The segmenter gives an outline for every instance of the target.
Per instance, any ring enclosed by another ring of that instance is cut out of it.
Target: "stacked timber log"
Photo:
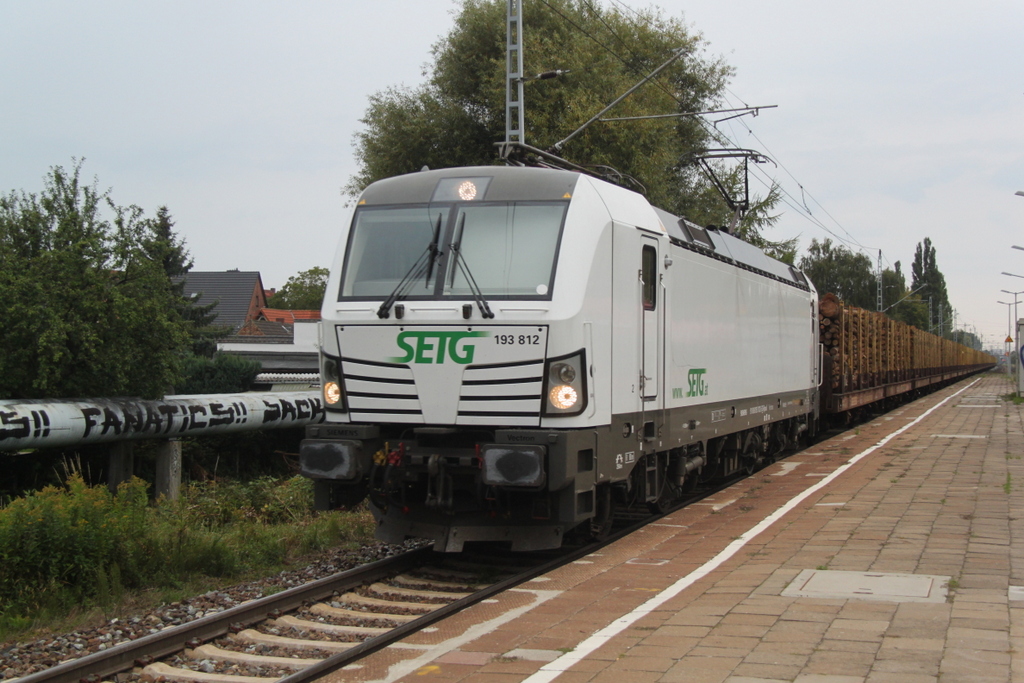
[[[819,322],[820,342],[832,361],[822,368],[830,374],[822,379],[831,389],[831,393],[846,393],[940,373],[955,367],[981,367],[995,362],[989,355],[926,332],[878,313],[846,305],[833,294],[827,293],[819,301]]]
[[[826,293],[819,302],[819,339],[825,350],[832,358],[830,377],[824,377],[823,382],[831,385],[832,392],[841,392],[842,368],[839,358],[841,353],[841,342],[842,338],[840,320],[842,305],[841,301],[832,293]]]

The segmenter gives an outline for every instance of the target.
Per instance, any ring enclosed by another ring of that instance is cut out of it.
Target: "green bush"
[[[225,483],[216,481],[194,482],[186,486],[182,496],[177,504],[167,503],[164,507],[186,520],[190,526],[214,528],[242,522],[257,522],[263,524],[294,523],[309,517],[313,510],[313,482],[303,477],[294,477],[283,482],[271,477],[262,477],[248,482],[238,483]]]
[[[212,359],[199,356],[188,356],[184,362],[184,381],[177,389],[178,394],[225,394],[249,391],[251,385],[263,366],[257,361],[250,360],[230,353],[217,352]]]
[[[282,481],[266,477],[243,483],[203,482],[186,485],[179,500],[148,503],[146,483],[136,477],[120,486],[115,496],[103,486],[89,487],[78,472],[69,475],[64,487],[50,486],[0,507],[0,636],[27,629],[36,615],[53,615],[77,606],[111,607],[129,590],[178,587],[200,576],[231,580],[249,573],[275,571],[296,556],[341,545],[353,546],[372,542],[373,525],[368,513],[314,513],[312,483],[301,476]]]
[[[68,478],[65,488],[51,486],[13,501],[0,512],[0,594],[3,601],[27,597],[55,588],[68,592],[71,599],[97,596],[97,591],[110,592],[110,579],[115,576],[118,585],[138,586],[149,573],[153,546],[148,527],[146,484],[137,478],[122,484],[116,496],[105,488],[87,486],[77,472]]]

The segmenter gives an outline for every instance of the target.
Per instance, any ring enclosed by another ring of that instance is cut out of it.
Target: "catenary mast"
[[[523,57],[522,42],[523,38],[522,9],[522,0],[507,0],[506,87],[506,129],[505,140],[506,152],[510,144],[517,143],[521,145],[525,143],[524,130],[524,105]]]

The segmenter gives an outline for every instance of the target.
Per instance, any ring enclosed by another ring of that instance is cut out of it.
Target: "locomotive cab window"
[[[357,210],[348,239],[338,300],[427,299],[464,299],[479,296],[502,299],[550,299],[567,202],[479,202],[466,200],[454,204],[443,203],[415,206],[362,207]],[[468,198],[473,191],[462,187],[462,191]]]
[[[511,203],[503,204],[460,205],[450,245],[444,292],[445,296],[468,296],[473,292],[470,279],[474,280],[480,291],[485,297],[534,297],[547,295],[550,290],[565,208],[565,203],[545,204]]]
[[[641,271],[642,283],[642,294],[643,308],[646,310],[652,310],[656,308],[657,253],[653,246],[644,246],[642,250],[642,267]]]
[[[444,229],[449,211],[448,207],[362,208],[357,212],[349,240],[340,294],[340,298],[386,298],[423,257],[438,232]],[[433,293],[432,283],[422,277],[410,293],[413,297]]]

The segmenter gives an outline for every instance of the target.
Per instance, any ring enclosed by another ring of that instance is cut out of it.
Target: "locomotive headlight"
[[[557,363],[552,366],[552,376],[565,383],[572,383],[576,377],[576,372],[572,365],[564,363]]]
[[[459,185],[457,191],[460,199],[464,201],[471,201],[475,199],[478,191],[476,185],[470,180],[466,180]]]
[[[549,396],[549,400],[554,407],[560,410],[568,410],[575,406],[578,399],[577,391],[571,386],[567,385],[559,385],[552,389]]]
[[[562,416],[579,415],[587,406],[586,366],[585,352],[581,350],[572,354],[549,360],[545,368],[544,383],[544,400],[543,412],[544,416]]]
[[[342,384],[339,359],[321,354],[321,367],[322,393],[325,409],[337,411],[342,411],[346,409]]]

